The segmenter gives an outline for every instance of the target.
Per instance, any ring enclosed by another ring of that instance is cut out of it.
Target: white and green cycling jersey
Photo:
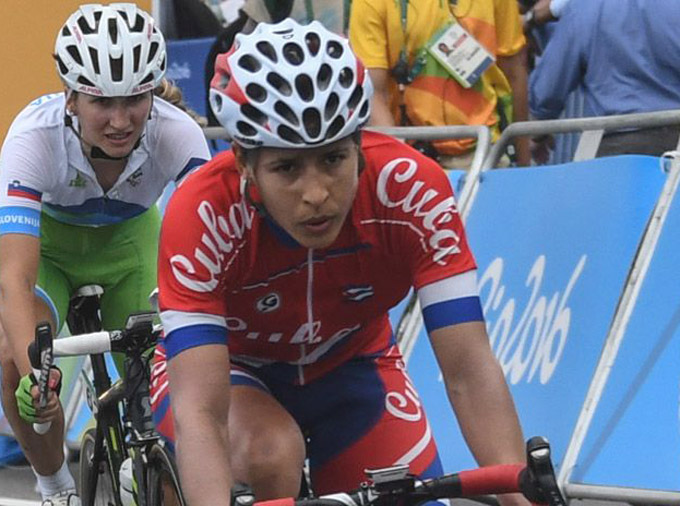
[[[64,124],[65,98],[62,94],[44,96],[29,105],[17,116],[9,130],[0,154],[0,234],[16,232],[39,235],[39,224],[41,211],[60,222],[77,225],[100,226],[118,223],[139,215],[155,204],[168,182],[179,180],[189,171],[210,158],[209,150],[201,129],[187,114],[155,96],[151,115],[139,147],[132,152],[126,167],[116,183],[105,193],[101,187],[75,133]],[[74,127],[78,128],[76,116]]]
[[[102,312],[105,328],[120,328],[129,312],[148,308],[147,297],[156,284],[156,254],[160,217],[155,204],[168,183],[175,182],[210,158],[209,148],[200,127],[187,114],[155,96],[152,111],[139,146],[132,153],[122,174],[108,191],[103,191],[89,162],[82,150],[80,139],[64,122],[65,96],[61,93],[42,97],[26,107],[14,120],[0,152],[0,234],[26,234],[41,238],[41,260],[37,291],[51,308],[59,326],[63,323],[70,295],[79,285],[96,283],[104,286],[105,294],[102,300]],[[73,125],[78,128],[76,117]]]

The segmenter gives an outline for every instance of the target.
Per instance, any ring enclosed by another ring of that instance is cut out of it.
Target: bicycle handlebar
[[[40,392],[39,406],[44,407],[47,401],[49,373],[53,363],[53,357],[78,356],[97,354],[113,351],[126,352],[139,349],[143,346],[155,344],[161,333],[161,325],[152,325],[148,318],[133,322],[126,330],[102,331],[80,334],[55,340],[49,323],[43,322],[36,326],[35,340],[28,346],[28,353],[38,385]],[[43,435],[51,428],[51,422],[39,423],[33,423],[34,432]]]
[[[530,502],[555,506],[566,506],[566,502],[559,490],[550,458],[549,444],[545,438],[535,437],[527,441],[527,464],[516,464],[487,466],[447,475],[438,478],[419,480],[408,474],[408,466],[396,466],[367,472],[371,480],[353,492],[330,494],[315,498],[286,498],[256,502],[253,496],[246,493],[234,496],[233,505],[238,506],[385,506],[395,504],[402,506],[412,506],[428,501],[447,498],[473,498],[477,496],[511,493],[522,493]]]
[[[407,485],[391,491],[381,491],[374,485],[365,485],[352,493],[339,493],[326,495],[316,498],[304,498],[300,499],[286,498],[259,502],[255,502],[253,506],[365,506],[369,504],[388,504],[412,505],[427,501],[445,498],[468,498],[484,495],[525,492],[526,485],[521,480],[526,467],[520,464],[482,467],[428,480],[414,480],[411,486]]]
[[[80,334],[73,336],[61,338],[54,341],[54,355],[58,357],[75,356],[80,356],[110,352],[112,348],[112,335],[118,331],[111,332],[107,331],[99,331],[90,333]]]
[[[125,351],[129,346],[126,331],[115,330],[113,331],[100,331],[75,335],[54,340],[52,344],[52,353],[54,357],[82,356],[87,355],[104,353],[114,351]],[[153,327],[153,335],[157,338],[161,331],[159,325]],[[34,346],[39,346],[32,342],[29,349]]]

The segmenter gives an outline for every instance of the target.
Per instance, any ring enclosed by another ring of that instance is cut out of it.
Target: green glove
[[[33,398],[31,394],[31,388],[38,384],[33,373],[21,377],[19,385],[15,392],[15,396],[17,401],[17,406],[20,417],[27,422],[32,423],[36,422],[36,409],[33,403]]]
[[[31,374],[24,376],[20,379],[19,385],[15,392],[18,410],[20,417],[27,422],[33,423],[36,422],[36,409],[31,392],[32,387],[38,384],[33,372]],[[58,367],[53,365],[50,369],[54,369],[59,373],[56,375],[51,374],[48,386],[49,390],[55,392],[58,397],[61,391],[62,382],[61,382],[63,375]]]

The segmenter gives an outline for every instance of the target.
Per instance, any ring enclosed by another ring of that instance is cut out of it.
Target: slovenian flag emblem
[[[34,189],[21,185],[20,182],[15,180],[8,185],[7,191],[7,195],[11,197],[16,197],[28,199],[36,202],[40,202],[42,197],[42,193]]]

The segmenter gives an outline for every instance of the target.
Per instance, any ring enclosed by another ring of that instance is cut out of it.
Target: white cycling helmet
[[[366,69],[352,51],[347,40],[333,33],[316,21],[303,26],[291,19],[286,19],[276,24],[260,23],[252,34],[237,34],[232,50],[217,57],[210,92],[210,103],[216,117],[234,141],[245,148],[265,147],[306,148],[328,144],[354,133],[368,120],[373,87]]]
[[[132,96],[154,89],[160,82],[166,70],[166,48],[163,36],[156,26],[152,17],[132,3],[114,3],[109,5],[93,4],[83,5],[70,16],[60,31],[56,41],[55,52],[58,72],[65,85],[75,91],[98,96]]]

